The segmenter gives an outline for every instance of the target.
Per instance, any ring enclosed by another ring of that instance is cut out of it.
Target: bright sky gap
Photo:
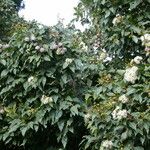
[[[64,19],[64,24],[68,24],[71,20],[73,17],[74,11],[74,7],[78,5],[79,0],[24,0],[25,5],[25,9],[22,9],[19,13],[20,16],[24,17],[24,19],[29,21],[36,20],[36,21],[45,25],[51,26],[57,24],[58,20],[58,18],[60,18]]]

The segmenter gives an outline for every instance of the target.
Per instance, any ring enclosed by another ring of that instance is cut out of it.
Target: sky
[[[63,18],[64,20],[64,24],[70,23],[68,22],[73,18],[74,10],[73,8],[78,5],[79,0],[24,0],[25,4],[25,9],[23,9],[19,12],[20,16],[24,17],[27,20],[35,20],[45,25],[54,25],[58,22],[58,18]]]

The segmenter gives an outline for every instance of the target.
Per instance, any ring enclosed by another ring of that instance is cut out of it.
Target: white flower
[[[102,142],[102,146],[103,148],[112,149],[113,144],[112,141],[106,140]]]
[[[3,45],[4,50],[5,49],[10,47],[9,44],[4,44],[6,45]]]
[[[150,34],[145,34],[145,39],[148,41],[150,41]]]
[[[42,46],[39,51],[41,52],[41,53],[45,51],[45,50]]]
[[[112,22],[115,26],[117,23],[117,18],[115,17]]]
[[[36,46],[39,44],[37,43],[32,44],[35,46]]]
[[[59,44],[58,42],[58,47],[62,47],[63,45],[64,44],[60,42]]]
[[[118,118],[117,117],[117,113],[120,108],[118,105],[112,113],[113,120],[114,119]]]
[[[31,42],[32,41],[35,41],[36,39],[36,37],[32,34],[30,37]]]
[[[124,80],[129,81],[127,82],[135,83],[136,79],[137,81],[138,75],[137,77],[138,71],[138,67],[134,66],[133,67],[126,69],[124,76]]]
[[[68,64],[71,64],[73,61],[74,60],[70,58],[66,58],[65,62]]]
[[[149,56],[150,52],[150,46],[146,46],[145,48],[146,56]]]
[[[28,78],[28,82],[31,83],[34,79],[34,77],[32,76]]]
[[[88,46],[83,42],[81,42],[79,46],[86,52],[88,51]]]
[[[107,55],[107,53],[106,52],[102,52],[100,55],[99,60],[103,60],[106,59]]]
[[[112,22],[115,26],[116,25],[121,22],[122,18],[123,17],[119,14],[117,14],[115,18],[114,18]]]
[[[141,41],[142,41],[142,45],[147,45],[150,41],[150,34],[144,34],[144,35],[140,37]]]
[[[141,62],[143,58],[140,56],[136,56],[133,60],[136,64],[140,64],[140,62]]]
[[[40,49],[40,46],[36,46],[35,49],[38,50]]]
[[[140,38],[143,43],[144,40],[144,36],[141,36]]]
[[[52,97],[49,97],[44,95],[41,97],[41,101],[43,104],[47,104],[53,102],[53,101]]]
[[[57,49],[59,46],[55,43],[54,42],[51,46],[51,49]]]
[[[57,55],[62,55],[68,50],[65,48],[58,48],[56,52]]]
[[[29,37],[25,37],[24,41],[25,40],[27,42],[31,41],[30,40]]]
[[[124,118],[127,118],[127,114],[128,114],[127,110],[123,109],[124,110],[119,110],[117,113],[117,119],[120,120]]]
[[[117,105],[116,109],[112,112],[112,115],[113,119],[117,119],[120,120],[124,118],[127,118],[128,113],[127,110],[123,109],[122,111]]]
[[[129,99],[128,100],[128,96],[127,98],[125,94],[124,94],[119,97],[119,101],[121,101],[123,103],[127,103]]]
[[[61,55],[61,53],[62,49],[60,48],[58,48],[56,52],[57,55]]]

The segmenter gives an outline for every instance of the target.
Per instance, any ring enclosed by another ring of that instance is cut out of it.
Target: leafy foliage
[[[150,50],[149,17],[149,0],[129,0],[125,1],[115,0],[81,0],[79,4],[76,8],[76,19],[81,21],[82,24],[89,23],[89,28],[82,33],[69,24],[66,28],[60,23],[52,27],[47,27],[35,22],[29,23],[18,17],[17,12],[22,1],[16,1],[17,7],[14,2],[10,0],[4,1],[0,2],[0,13],[2,14],[0,22],[1,37],[0,38],[0,135],[0,149],[34,149],[38,150],[45,149],[52,150],[57,149],[76,150],[80,149],[99,150],[111,149],[136,150],[148,150],[150,146],[150,132],[149,128],[150,124],[150,77]]]
[[[0,139],[6,143],[18,146],[32,144],[31,140],[35,134],[42,132],[48,131],[48,135],[46,135],[46,142],[50,142],[50,138],[54,138],[55,143],[62,143],[64,148],[65,148],[68,142],[69,144],[68,137],[74,133],[74,138],[78,139],[76,131],[74,131],[75,126],[82,126],[81,120],[82,110],[82,96],[80,96],[81,89],[77,89],[79,85],[81,87],[82,83],[80,80],[80,75],[82,72],[81,66],[78,64],[82,62],[78,57],[77,46],[74,42],[76,38],[75,31],[63,28],[61,23],[54,27],[50,28],[44,27],[40,29],[35,25],[33,23],[32,28],[28,27],[18,31],[14,34],[9,43],[9,47],[2,49],[0,61],[1,65],[1,85],[0,89],[1,101],[1,107],[4,111],[1,115],[1,124]]]
[[[137,55],[139,55],[143,54],[143,47],[141,46],[141,42],[139,38],[142,34],[149,33],[149,17],[150,19],[149,8],[150,4],[149,0],[142,1],[140,0],[130,0],[126,1],[114,0],[81,0],[81,1],[76,9],[76,13],[77,19],[83,20],[88,19],[90,22],[95,28],[95,32],[100,33],[101,33],[103,41],[104,42],[101,42],[103,48],[104,48],[108,51],[110,55],[115,57],[116,55],[117,60],[119,55],[121,57],[120,61],[128,60]]]
[[[10,38],[12,29],[13,27],[17,22],[19,18],[18,19],[18,15],[15,7],[15,3],[13,1],[9,0],[1,0],[0,5],[0,30],[1,28],[0,40],[5,41],[9,40],[7,39]]]
[[[81,0],[81,1],[76,9],[76,15],[78,20],[82,21],[89,20],[83,23],[90,23],[92,27],[90,29],[86,29],[84,37],[85,43],[90,43],[91,50],[96,52],[92,57],[97,58],[89,62],[92,64],[99,64],[99,74],[91,82],[95,82],[94,86],[91,86],[85,95],[85,100],[87,104],[87,113],[85,116],[85,121],[90,133],[86,135],[82,143],[82,149],[94,149],[92,150],[101,149],[144,149],[148,150],[150,141],[149,136],[150,135],[149,128],[150,123],[149,116],[150,109],[149,108],[149,90],[150,86],[149,81],[150,66],[149,53],[149,40],[143,44],[143,37],[147,36],[150,37],[149,30],[149,13],[148,8],[150,5],[149,1],[131,0],[125,1],[91,0]],[[104,51],[107,55],[100,63],[99,58]],[[93,38],[100,35],[98,42],[96,39],[96,46]]]

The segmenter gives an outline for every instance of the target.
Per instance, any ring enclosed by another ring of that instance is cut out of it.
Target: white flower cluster
[[[146,46],[145,47],[146,55],[149,55],[150,53],[150,34],[143,34],[145,35],[141,36],[142,45]]]
[[[117,119],[120,120],[124,118],[127,118],[128,113],[127,110],[123,109],[122,111],[118,105],[116,108],[112,113],[112,115],[113,119]]]
[[[32,83],[33,82],[35,78],[32,76],[31,75],[28,79],[28,83]]]
[[[60,44],[59,42],[57,46],[56,44],[54,48],[57,49],[56,52],[57,55],[62,55],[67,51],[67,47],[66,49],[63,45],[64,44],[60,42]]]
[[[37,50],[42,53],[46,51],[45,50],[44,47],[38,45],[34,48]]]
[[[81,47],[83,51],[87,52],[88,50],[88,46],[83,42],[81,42],[79,46]]]
[[[42,53],[45,52],[45,48],[43,46],[37,45],[39,44],[35,42],[36,40],[36,38],[33,34],[29,37],[25,37],[24,41],[25,40],[27,42],[34,42],[33,46],[34,45],[35,46],[35,50],[36,50]]]
[[[102,61],[107,58],[107,54],[104,50],[100,55],[99,60]]]
[[[146,34],[142,36],[141,37],[142,45],[149,45],[150,47],[150,34]]]
[[[133,67],[127,68],[124,75],[124,80],[127,80],[125,81],[130,82],[134,84],[138,77],[137,74],[138,76],[138,67],[134,66]]]
[[[70,64],[73,62],[73,59],[69,58],[66,58],[65,62],[69,65]]]
[[[50,48],[53,50],[59,48],[59,46],[54,42],[52,43]]]
[[[92,39],[95,40],[93,42],[93,46],[92,44],[94,51],[96,55],[98,51],[97,49],[101,47],[101,39],[99,34],[97,34],[95,38],[96,39]]]
[[[57,55],[62,55],[68,50],[65,48],[58,48],[56,52]]]
[[[108,140],[106,140],[102,142],[102,147],[106,149],[112,149],[113,145],[112,141]]]
[[[127,103],[129,101],[128,97],[124,94],[119,97],[119,101],[123,103]]]
[[[53,102],[53,98],[51,97],[50,97],[43,95],[41,98],[41,103],[44,104],[52,103]]]
[[[136,56],[132,61],[131,59],[131,63],[140,64],[143,59],[141,56]]]
[[[8,44],[0,44],[0,52],[3,52],[1,51],[10,47],[10,45]]]
[[[117,14],[115,18],[114,18],[112,22],[114,26],[115,25],[116,25],[122,21],[123,17],[119,14]]]
[[[27,42],[31,42],[36,40],[36,36],[35,38],[34,34],[30,35],[29,37],[25,37],[24,41],[25,40]]]

